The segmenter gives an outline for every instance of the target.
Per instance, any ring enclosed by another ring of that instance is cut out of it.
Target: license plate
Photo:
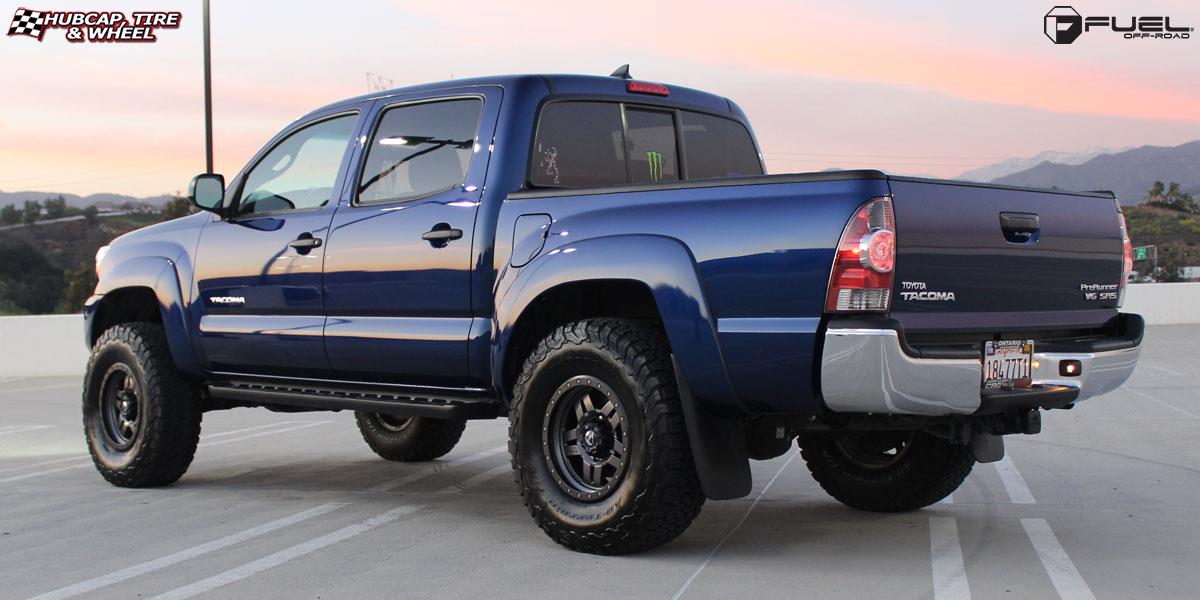
[[[982,389],[1009,389],[1031,387],[1033,340],[1003,340],[999,341],[988,341],[984,343]]]

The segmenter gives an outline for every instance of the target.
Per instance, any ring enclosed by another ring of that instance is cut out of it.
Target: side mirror
[[[220,214],[223,206],[225,183],[223,175],[217,174],[201,174],[194,177],[190,183],[188,193],[188,200],[200,209]]]

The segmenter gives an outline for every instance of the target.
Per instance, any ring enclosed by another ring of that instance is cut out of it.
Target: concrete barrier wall
[[[1142,314],[1149,325],[1164,325],[1200,323],[1200,282],[1181,283],[1132,284],[1127,288],[1125,301],[1121,311]]]
[[[84,323],[82,315],[70,315],[0,317],[0,378],[28,376],[80,375],[84,372],[89,353],[85,345],[83,327]]]
[[[81,375],[85,369],[88,353],[83,340],[83,321],[81,315],[51,315],[41,316],[0,317],[0,378],[67,375]],[[1150,325],[1166,325],[1200,323],[1200,283],[1172,283],[1168,284],[1137,284],[1129,286],[1123,311],[1141,314]]]

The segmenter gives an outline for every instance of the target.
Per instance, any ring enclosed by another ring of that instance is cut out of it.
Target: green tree
[[[21,212],[14,204],[10,204],[0,208],[0,223],[7,225],[11,225],[19,223],[21,220]]]
[[[60,195],[55,198],[46,199],[45,203],[46,219],[56,219],[65,217],[67,212],[67,204],[65,198]]]
[[[164,220],[168,220],[186,216],[192,213],[193,208],[190,202],[186,197],[176,195],[163,206],[162,213]]]
[[[97,284],[97,278],[93,261],[85,261],[79,270],[69,270],[64,274],[67,285],[64,299],[63,310],[68,313],[76,313],[81,312],[85,301],[91,296]]]
[[[1164,203],[1173,208],[1180,208],[1179,201],[1180,203],[1181,189],[1180,184],[1172,181],[1168,185],[1167,189],[1163,197]]]
[[[98,208],[94,205],[89,205],[83,209],[83,215],[88,226],[93,226],[98,223],[99,215]]]
[[[51,264],[42,251],[23,239],[27,236],[0,236],[0,256],[4,257],[0,262],[0,280],[6,283],[3,290],[4,297],[0,299],[0,304],[9,304],[20,312],[31,314],[50,314],[62,303],[66,286],[63,271]]]
[[[22,214],[22,220],[27,225],[31,225],[38,221],[41,215],[41,206],[39,202],[32,200],[28,200],[24,202]]]
[[[1148,202],[1159,202],[1163,201],[1165,185],[1162,181],[1155,181],[1152,186],[1145,199]]]

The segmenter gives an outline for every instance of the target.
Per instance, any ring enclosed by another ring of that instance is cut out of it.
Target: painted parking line
[[[1128,391],[1153,401],[1163,406],[1195,419],[1200,419],[1200,415],[1188,411],[1161,400],[1149,394],[1131,387],[1128,387]]]
[[[1009,456],[1005,455],[1000,461],[993,463],[1000,477],[1004,488],[1012,503],[1017,504],[1036,504],[1035,499],[1024,479]]]
[[[201,435],[201,441],[255,431],[260,431],[266,429],[293,424],[304,423],[307,421],[281,421],[262,425],[222,432]]]
[[[222,439],[215,441],[203,441],[213,437],[235,433],[230,431],[223,434],[214,434],[210,436],[203,436],[199,447],[204,448],[277,434],[295,431],[326,424],[331,421],[316,421],[314,422],[305,422],[301,425],[270,430],[227,439]],[[0,478],[0,484],[18,481],[70,470],[84,468],[93,464],[90,459],[80,459],[80,462],[60,467]],[[264,427],[250,428],[246,430],[263,429]],[[271,424],[276,427],[282,423]],[[298,421],[291,421],[295,423],[301,423]]]
[[[345,503],[327,503],[308,510],[304,511],[251,528],[165,556],[75,584],[34,597],[29,600],[60,600],[76,596],[153,572],[266,534],[313,518],[330,512],[346,505]]]
[[[1059,596],[1065,600],[1096,600],[1094,595],[1070,559],[1046,520],[1038,518],[1022,518],[1021,522]]]
[[[16,426],[12,426],[0,427],[0,436],[11,434],[21,433],[46,429],[54,427],[53,425],[18,425]]]
[[[262,558],[185,586],[180,587],[154,597],[153,600],[178,600],[193,597],[246,578],[283,564],[289,561],[340,542],[376,528],[418,510],[420,506],[402,506],[395,509],[324,535],[290,547]]]
[[[930,530],[930,550],[932,570],[933,594],[935,600],[970,600],[970,593],[956,519],[951,517],[931,517],[929,526]]]
[[[45,466],[73,462],[77,462],[84,458],[83,456],[74,456],[66,458],[55,459],[14,466],[9,466],[3,469],[0,469],[0,473],[7,473]]]
[[[60,467],[12,476],[0,478],[0,483],[6,483],[18,481],[70,470],[82,468],[92,464],[89,460],[88,462],[79,462]]]
[[[717,553],[740,528],[763,497],[799,453],[798,449],[793,452],[776,473],[756,496],[741,518],[729,532],[721,539],[698,567],[673,596],[673,600],[679,600],[682,596],[710,562]]]
[[[209,442],[201,444],[201,447],[209,447],[247,440],[272,435],[291,432],[309,428],[329,423],[329,421],[316,421],[281,429],[275,429],[233,438]]]
[[[12,389],[0,389],[0,395],[7,395],[31,392],[43,391],[57,389],[72,388],[81,389],[82,385],[80,382],[67,383],[53,384]]]
[[[478,486],[492,479],[512,472],[511,464],[506,464],[499,465],[481,473],[471,477],[461,482],[457,482],[443,489],[438,492],[445,494],[462,492]]]
[[[369,493],[380,493],[390,491],[400,487],[431,476],[451,468],[480,460],[505,451],[507,446],[499,446],[478,453],[441,464],[436,464],[399,478],[369,488],[363,491]]]

